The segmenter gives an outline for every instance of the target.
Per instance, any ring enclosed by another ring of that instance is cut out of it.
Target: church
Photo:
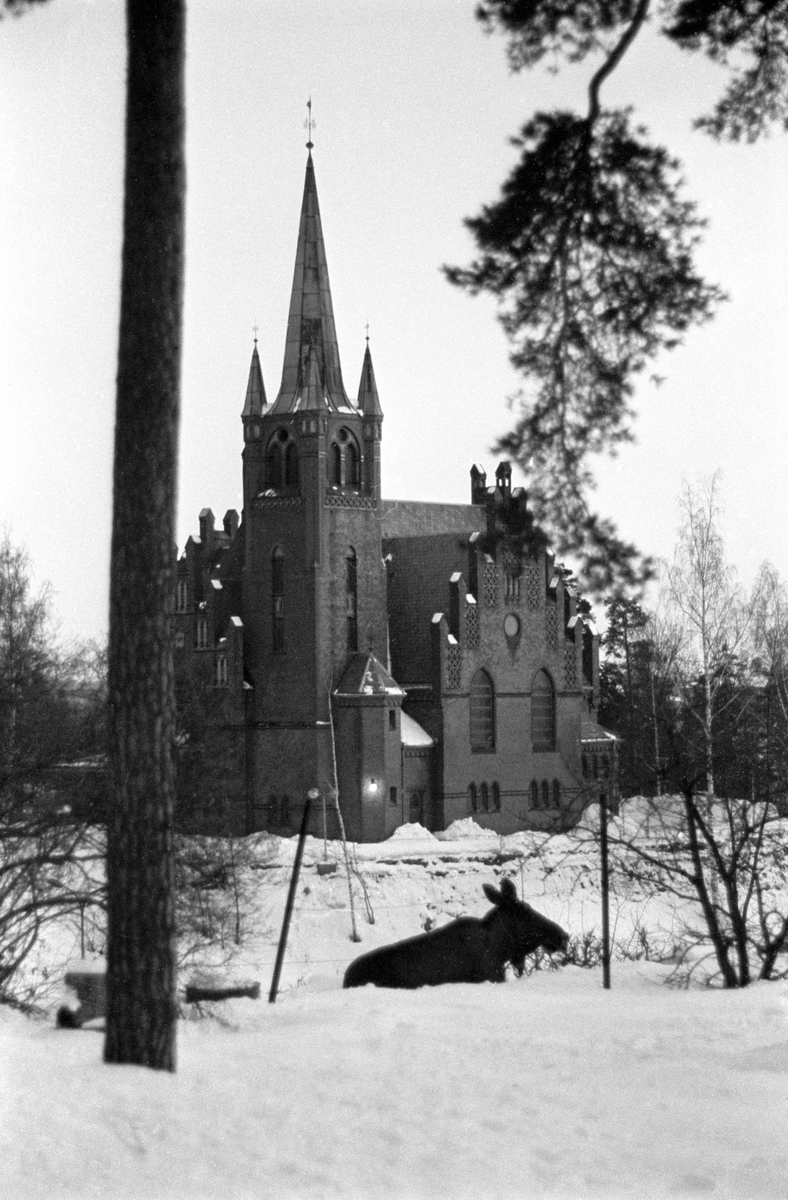
[[[436,832],[465,817],[502,835],[526,828],[567,829],[593,799],[614,798],[617,738],[597,724],[599,641],[590,610],[534,525],[524,489],[511,487],[511,466],[502,461],[490,480],[479,466],[471,466],[468,504],[391,500],[381,498],[382,407],[367,339],[356,397],[349,396],[343,380],[310,142],[280,387],[269,402],[255,338],[243,408],[243,513],[230,510],[219,525],[206,507],[177,564],[173,651],[179,714],[178,819],[180,826],[208,833],[296,832],[311,793],[310,832],[338,836],[340,815],[348,839],[371,842],[387,839],[403,823],[417,822]]]

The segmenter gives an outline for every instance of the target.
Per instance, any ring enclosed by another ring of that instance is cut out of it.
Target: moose
[[[414,988],[451,983],[504,982],[507,962],[519,977],[523,974],[525,957],[542,947],[549,952],[566,951],[569,937],[562,928],[519,900],[512,878],[503,878],[500,890],[488,884],[483,884],[484,893],[494,906],[483,918],[462,917],[438,929],[389,945],[378,948],[354,960],[345,973],[343,987],[348,988],[372,984],[379,987]]]

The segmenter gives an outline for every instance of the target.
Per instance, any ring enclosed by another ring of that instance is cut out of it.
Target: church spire
[[[260,416],[264,412],[267,402],[257,344],[257,337],[255,336],[249,375],[242,417]]]
[[[289,313],[281,387],[270,413],[278,415],[297,411],[304,407],[302,394],[310,384],[314,385],[314,368],[309,361],[315,359],[322,404],[329,411],[354,411],[343,384],[312,156],[310,145],[308,156]]]

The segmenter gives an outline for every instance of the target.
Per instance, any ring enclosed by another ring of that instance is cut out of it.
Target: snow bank
[[[269,1195],[280,1200],[409,1200],[514,1197],[601,1200],[709,1195],[739,1200],[784,1196],[788,1169],[784,1122],[788,1058],[788,989],[783,985],[756,986],[743,993],[666,990],[655,964],[629,964],[614,972],[613,992],[602,991],[599,973],[571,968],[497,985],[458,985],[407,992],[376,990],[293,991],[275,1006],[244,999],[226,1003],[220,1019],[181,1023],[176,1074],[102,1064],[102,1036],[93,1032],[65,1032],[0,1010],[1,1063],[0,1177],[4,1200],[243,1200]]]
[[[471,818],[471,817],[456,820],[449,825],[446,830],[441,832],[437,835],[438,839],[448,841],[475,838],[499,838],[495,831],[481,827]]]
[[[433,842],[437,840],[435,836],[421,824],[416,822],[402,825],[396,829],[387,841],[394,842],[401,840],[423,840]]]
[[[0,1192],[4,1200],[258,1200],[406,1200],[526,1197],[532,1200],[644,1200],[709,1195],[736,1200],[784,1196],[788,1169],[784,1122],[788,1075],[788,983],[757,984],[742,992],[664,986],[676,964],[614,960],[611,992],[603,991],[599,969],[540,970],[501,985],[458,985],[407,992],[340,988],[344,970],[356,955],[467,913],[479,916],[490,909],[481,886],[509,874],[534,906],[578,938],[600,927],[598,855],[567,838],[520,833],[521,861],[487,862],[473,841],[490,835],[468,819],[453,827],[457,859],[421,825],[405,826],[387,843],[357,847],[357,868],[351,872],[358,942],[354,941],[346,872],[323,876],[305,855],[276,1005],[244,998],[202,1005],[203,1019],[187,1004],[178,1031],[178,1067],[176,1075],[102,1064],[102,1032],[57,1030],[53,1017],[63,993],[51,995],[46,1020],[31,1020],[0,1006]],[[259,981],[265,997],[271,978],[296,839],[262,839],[242,861],[243,916],[241,944],[234,944],[235,925],[217,927],[216,942],[182,963],[182,984],[201,975],[216,982]],[[642,926],[680,938],[684,920],[671,897],[629,889],[614,896],[612,925],[619,947]],[[74,920],[44,935],[29,968],[62,983],[62,965],[79,953],[80,931]],[[419,841],[436,842],[420,863],[410,849]],[[90,952],[102,953],[100,936],[89,928]],[[309,854],[322,858],[322,839],[310,839]]]

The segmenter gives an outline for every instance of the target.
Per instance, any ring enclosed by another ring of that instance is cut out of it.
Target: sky
[[[356,395],[367,327],[384,418],[383,493],[392,498],[467,502],[473,462],[494,473],[493,444],[512,421],[506,400],[520,389],[491,298],[472,298],[445,282],[440,264],[466,264],[474,250],[463,220],[494,199],[516,156],[508,140],[539,107],[582,107],[587,69],[512,75],[500,36],[486,36],[473,17],[474,0],[195,0],[189,5],[187,43],[187,237],[178,541],[196,532],[199,510],[241,508],[241,411],[256,325],[268,398],[278,391],[306,158],[306,100],[312,96],[314,157],[343,373],[349,394]],[[29,550],[36,583],[50,581],[63,638],[104,637],[107,625],[114,389],[119,305],[123,158],[124,20],[121,0],[54,0],[20,19],[0,22],[0,525]],[[641,121],[684,162],[688,193],[711,223],[698,259],[704,272],[732,297],[713,323],[688,333],[684,345],[654,365],[661,387],[643,377],[636,394],[638,443],[599,463],[596,502],[647,553],[672,556],[682,482],[721,470],[726,550],[747,585],[767,558],[788,578],[784,515],[788,507],[786,384],[788,139],[776,135],[756,146],[721,146],[691,129],[692,119],[710,107],[723,81],[719,67],[685,56],[654,35],[638,45],[603,93],[606,104],[634,104]]]
[[[701,986],[664,986],[680,965],[653,960],[660,949],[682,946],[683,919],[674,899],[650,884],[647,895],[613,873],[612,927],[615,943],[611,990],[602,989],[601,969],[567,965],[494,984],[458,984],[410,991],[340,987],[345,966],[358,954],[463,914],[479,917],[490,909],[481,887],[510,874],[519,894],[579,939],[599,931],[597,857],[562,835],[530,857],[541,838],[531,832],[506,839],[508,851],[526,855],[494,867],[500,839],[465,819],[437,839],[419,826],[402,826],[388,842],[356,847],[375,922],[370,925],[354,875],[359,943],[351,941],[346,874],[317,874],[323,841],[307,840],[277,1002],[266,1002],[296,840],[256,836],[234,843],[242,896],[241,945],[218,937],[222,907],[233,922],[231,893],[210,892],[215,944],[182,954],[179,986],[260,982],[262,997],[206,1005],[177,1023],[177,1073],[102,1064],[102,1019],[74,1032],[55,1028],[58,1004],[77,1000],[63,990],[64,957],[81,952],[76,921],[46,929],[24,971],[48,972],[50,989],[40,1020],[0,1005],[0,1189],[5,1200],[256,1200],[260,1197],[365,1200],[498,1200],[513,1197],[560,1200],[687,1200],[706,1195],[733,1200],[773,1200],[786,1194],[785,1106],[788,1095],[788,982],[759,983],[735,992]],[[88,911],[87,947],[93,973],[104,966]],[[646,934],[653,958],[628,958]]]

